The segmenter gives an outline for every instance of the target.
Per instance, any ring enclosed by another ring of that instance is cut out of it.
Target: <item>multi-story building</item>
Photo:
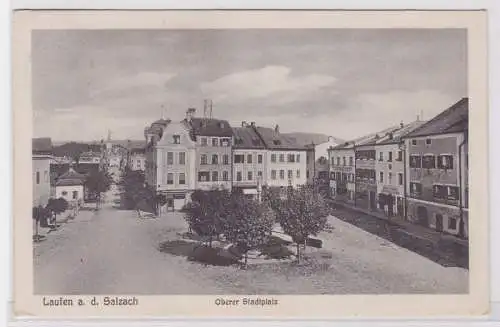
[[[377,207],[379,211],[388,217],[398,216],[399,218],[403,218],[405,214],[405,191],[404,187],[405,181],[405,165],[404,154],[405,154],[402,137],[422,125],[424,121],[417,121],[407,124],[401,123],[398,129],[388,133],[375,142],[376,154],[375,166],[377,182]]]
[[[384,137],[389,136],[401,127],[398,125],[379,132],[356,143],[355,148],[355,198],[354,202],[356,206],[364,209],[377,210],[377,185],[376,154],[377,156],[376,146],[377,142]]]
[[[51,195],[50,174],[50,166],[52,159],[52,143],[50,138],[34,138],[32,141],[32,168],[33,178],[32,176],[33,184],[33,206],[45,206],[47,203]]]
[[[233,132],[229,123],[225,120],[210,118],[199,118],[195,117],[195,108],[190,108],[186,113],[186,118],[182,121],[190,131],[192,140],[196,146],[196,163],[195,167],[196,177],[196,189],[208,190],[216,188],[221,189],[231,190],[232,178],[232,144]]]
[[[232,190],[241,190],[242,193],[253,197],[258,198],[261,190],[262,185],[266,182],[267,178],[266,164],[267,156],[266,146],[260,136],[256,131],[254,122],[247,125],[244,121],[241,127],[233,128],[233,171]]]
[[[313,184],[317,181],[324,181],[328,182],[329,178],[329,164],[328,160],[329,152],[328,154],[329,149],[338,145],[339,145],[340,141],[331,136],[330,136],[326,142],[318,143],[319,144],[312,143],[306,145],[307,151],[307,156],[306,160],[307,164],[306,176],[308,184]]]
[[[266,172],[266,186],[273,187],[279,187],[283,188],[288,186],[295,187],[307,184],[306,171],[307,171],[306,156],[307,148],[298,144],[293,138],[280,133],[278,124],[274,129],[255,126],[254,130],[258,133],[265,144],[267,149]]]
[[[137,170],[144,171],[145,169],[146,163],[145,148],[132,148],[129,153],[128,162],[128,167],[132,170]]]
[[[78,159],[78,163],[89,164],[98,164],[101,162],[102,154],[99,152],[90,151],[88,152],[81,153]],[[77,164],[76,162],[73,163]]]
[[[165,195],[167,200],[166,207],[160,209],[167,210],[171,209],[176,210],[181,209],[190,199],[190,195],[196,186],[195,177],[196,154],[195,152],[196,146],[195,142],[192,138],[191,132],[184,122],[173,122],[168,120],[161,119],[152,124],[145,132],[148,144],[145,150],[146,154],[146,183],[157,193]]]
[[[354,147],[356,143],[355,141],[351,141],[332,147],[328,150],[328,159],[330,167],[330,195],[338,201],[354,204],[355,188],[355,164],[354,160],[355,156],[355,151]]]
[[[408,220],[434,229],[465,237],[468,236],[468,114],[469,105],[467,98],[463,98],[452,106],[404,137],[406,150],[406,176],[407,216]]]

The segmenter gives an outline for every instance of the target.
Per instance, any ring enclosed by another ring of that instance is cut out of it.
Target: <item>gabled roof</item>
[[[468,131],[468,117],[469,103],[468,98],[463,98],[456,103],[415,130],[404,137],[408,138],[441,134],[458,133]]]
[[[86,177],[86,176],[77,172],[72,168],[70,168],[67,172],[63,174],[56,179],[55,184],[57,186],[62,186],[79,185],[83,185],[85,181]]]
[[[32,141],[32,153],[35,154],[51,154],[52,152],[52,143],[51,138],[33,138]]]
[[[188,123],[193,132],[195,136],[212,136],[233,137],[233,131],[228,121],[224,120],[217,119],[211,118],[192,118]]]
[[[249,127],[237,127],[233,128],[234,141],[233,148],[248,149],[264,149],[265,145],[261,138],[255,131],[252,127],[248,126]]]
[[[377,141],[376,144],[379,145],[398,143],[399,143],[404,136],[413,131],[421,126],[427,122],[424,121],[415,121],[399,127],[398,129],[388,133],[382,138]]]
[[[286,150],[306,150],[306,147],[296,142],[295,138],[285,135],[275,131],[274,129],[270,128],[255,126],[254,130],[258,133],[268,149],[281,150],[279,149]]]

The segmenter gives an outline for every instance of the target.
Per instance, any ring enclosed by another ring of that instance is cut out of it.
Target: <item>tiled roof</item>
[[[406,135],[405,137],[415,137],[439,134],[456,133],[464,132],[468,130],[468,115],[469,103],[468,98],[462,98],[462,99],[412,132]]]
[[[267,148],[272,149],[277,149],[275,150],[281,149],[285,150],[289,149],[298,150],[306,150],[305,146],[298,144],[294,138],[275,132],[275,130],[271,128],[262,127],[256,126],[255,130],[261,137],[265,143]]]
[[[130,152],[132,154],[144,154],[145,152],[145,148],[132,148]]]
[[[32,141],[32,153],[35,154],[50,154],[52,151],[52,143],[51,138],[33,138]]]
[[[265,145],[259,135],[255,131],[252,127],[248,126],[249,127],[238,127],[232,128],[234,136],[234,141],[233,148],[250,149],[264,149]]]
[[[396,130],[398,127],[393,126],[391,127],[386,129],[378,132],[379,133],[374,133],[368,134],[358,138],[348,141],[347,141],[332,148],[334,150],[351,149],[355,146],[370,145],[377,141],[381,137],[386,135],[386,133]]]
[[[382,138],[375,143],[378,145],[389,144],[401,141],[402,137],[413,131],[421,126],[427,122],[424,121],[414,121],[414,122],[401,126],[396,130],[391,133],[392,135],[387,134]]]
[[[217,119],[211,118],[204,119],[200,118],[192,118],[189,124],[193,131],[195,135],[209,136],[213,136],[232,137],[233,135],[233,131],[228,121],[224,120]]]
[[[57,186],[79,185],[83,185],[86,178],[86,176],[77,172],[71,168],[68,171],[57,178],[55,184]]]

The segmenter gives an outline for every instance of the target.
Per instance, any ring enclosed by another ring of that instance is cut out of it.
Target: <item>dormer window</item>
[[[173,143],[176,144],[180,144],[180,135],[173,135]]]
[[[276,145],[280,145],[281,143],[281,141],[276,139],[274,141],[273,139],[273,144]]]

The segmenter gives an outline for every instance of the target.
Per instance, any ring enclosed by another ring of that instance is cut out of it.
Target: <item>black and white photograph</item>
[[[32,291],[46,307],[68,306],[66,296],[88,295],[101,297],[107,305],[136,305],[142,295],[212,295],[214,306],[253,305],[278,305],[277,295],[466,295],[472,292],[469,273],[474,269],[469,249],[475,224],[485,220],[469,213],[469,203],[483,195],[468,193],[471,167],[469,140],[472,128],[473,102],[470,89],[470,35],[467,28],[174,28],[99,28],[35,29],[30,32],[30,92],[25,94],[31,104],[31,130],[32,206],[31,229],[21,230],[32,242]],[[476,164],[485,157],[475,152]],[[23,205],[28,206],[27,193]]]

